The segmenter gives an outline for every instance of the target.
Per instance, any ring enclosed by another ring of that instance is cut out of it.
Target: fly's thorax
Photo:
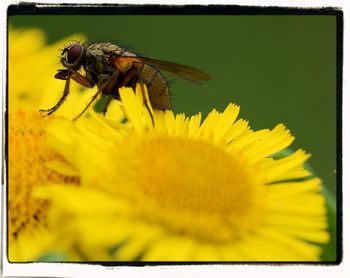
[[[122,53],[122,49],[117,46],[110,43],[97,43],[89,45],[86,49],[85,53],[84,70],[87,72],[96,80],[97,79],[97,75],[102,74],[112,74],[114,70],[113,64],[110,61],[111,54],[113,51],[117,55]]]
[[[83,65],[84,69],[86,72],[86,77],[93,82],[99,87],[105,82],[109,79],[116,70],[116,66],[113,62],[113,57],[126,56],[131,57],[135,57],[135,54],[127,51],[115,44],[110,43],[106,42],[107,43],[95,43],[90,45],[86,47],[85,53],[85,57]]]

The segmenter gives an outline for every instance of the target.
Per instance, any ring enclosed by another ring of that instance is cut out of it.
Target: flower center
[[[50,120],[43,118],[39,113],[29,113],[21,111],[17,111],[9,114],[9,162],[8,167],[9,171],[8,178],[8,196],[9,224],[9,238],[11,241],[16,239],[24,232],[31,232],[37,228],[46,226],[46,214],[50,204],[46,200],[32,199],[31,194],[35,186],[42,185],[52,182],[71,183],[78,183],[79,179],[75,177],[64,176],[46,167],[46,163],[56,159],[63,160],[61,156],[49,148],[44,144],[45,134],[45,127]]]
[[[143,217],[161,222],[171,230],[182,233],[195,233],[197,237],[218,241],[227,241],[240,236],[255,227],[260,218],[261,210],[261,188],[257,186],[257,182],[251,178],[250,169],[242,158],[229,153],[223,148],[203,141],[161,136],[150,138],[146,136],[135,150],[138,154],[133,169],[137,169],[134,176],[135,184],[139,186],[143,194],[142,203]]]

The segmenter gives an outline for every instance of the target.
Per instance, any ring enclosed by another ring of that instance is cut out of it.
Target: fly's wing
[[[190,81],[198,84],[202,83],[200,81],[212,80],[211,79],[210,75],[192,67],[180,64],[167,61],[158,60],[141,57],[117,57],[118,61],[129,61],[146,64],[161,70],[168,72],[173,75]]]

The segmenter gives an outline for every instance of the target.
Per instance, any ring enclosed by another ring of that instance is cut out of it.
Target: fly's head
[[[84,45],[77,42],[76,42],[63,49],[62,53],[61,54],[61,61],[62,65],[69,69],[71,69],[78,70],[82,64],[85,54],[85,49]]]

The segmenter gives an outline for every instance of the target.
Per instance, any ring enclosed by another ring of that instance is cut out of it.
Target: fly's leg
[[[78,72],[73,69],[69,69],[69,71],[71,74],[71,78],[80,84],[84,86],[89,88],[93,88],[94,86],[94,84],[87,78]]]
[[[102,113],[105,117],[105,115],[108,109],[108,107],[110,103],[113,99],[113,93],[111,93],[114,86],[117,81],[118,76],[116,76],[116,78],[107,85],[104,91],[108,96],[106,103],[104,105],[102,112]]]
[[[104,116],[105,116],[108,109],[108,107],[113,99],[113,96],[109,95],[107,100],[105,104],[104,105],[102,112]]]
[[[119,87],[123,87],[127,86],[127,85],[135,75],[138,75],[138,72],[136,68],[134,67],[132,67],[126,74]]]
[[[141,84],[141,89],[144,103],[151,118],[153,126],[155,125],[154,119],[152,111],[152,108],[148,106],[151,104],[148,102],[147,103],[146,92],[144,91],[144,87],[142,82]]]
[[[119,75],[119,71],[117,69],[110,78],[104,83],[102,85],[94,95],[90,101],[87,105],[82,111],[82,112],[73,119],[73,121],[75,121],[81,116],[85,113],[85,112],[98,96],[100,93],[104,91],[107,87],[112,86],[111,84],[115,84],[116,81]]]
[[[48,113],[44,116],[47,116],[55,112],[63,103],[69,94],[70,88],[70,80],[71,78],[80,84],[86,87],[92,88],[95,85],[91,82],[85,77],[78,72],[72,69],[68,69],[70,70],[60,70],[55,76],[55,78],[60,79],[66,80],[65,86],[63,94],[61,98],[57,103],[56,105],[49,109],[42,109],[38,111],[40,112],[44,112]]]
[[[132,67],[127,73],[121,82],[121,84],[118,88],[127,86],[128,84],[132,79],[136,75],[138,75],[138,72],[136,68],[134,67]],[[104,106],[103,111],[103,115],[105,115],[111,102],[113,98],[111,97],[110,96]],[[106,89],[109,93],[111,91],[114,84],[114,82],[109,84],[111,85],[109,86],[107,86]],[[118,98],[118,92],[116,92]]]
[[[53,113],[62,105],[69,93],[70,83],[71,74],[69,72],[66,78],[66,81],[64,91],[62,96],[59,101],[58,101],[56,105],[49,109],[42,109],[38,111],[40,112],[46,112],[46,115],[44,116],[47,116]]]
[[[136,79],[132,81],[132,87],[136,87],[136,83],[139,82],[141,86],[142,95],[143,97],[144,103],[151,117],[153,125],[154,125],[154,121],[152,111],[151,113],[151,108],[150,108],[148,103],[147,102],[146,93],[143,86],[145,85],[147,86],[145,81],[143,77],[141,76],[141,72],[144,66],[144,64],[142,64],[141,68],[139,68],[135,67],[137,75],[137,77]]]

